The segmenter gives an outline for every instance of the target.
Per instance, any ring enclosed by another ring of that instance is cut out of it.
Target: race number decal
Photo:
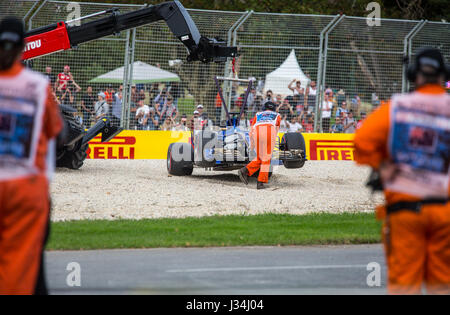
[[[277,118],[279,115],[278,113],[270,111],[266,111],[262,112],[258,112],[256,115],[256,121],[254,126],[260,125],[263,124],[271,124],[275,126],[277,122]]]
[[[439,197],[446,198],[448,191],[450,156],[450,117],[438,114],[427,108],[432,108],[432,103],[426,99],[418,105],[406,99],[397,102],[393,101],[391,134],[390,141],[390,152],[393,163],[396,167],[395,175],[385,179],[387,188],[394,191],[412,194],[421,198]],[[422,100],[415,97],[415,101]]]
[[[36,119],[37,104],[32,100],[16,97],[0,95],[0,168],[2,173],[2,177],[8,177],[9,172],[11,177],[15,173],[20,173],[19,169],[29,169],[33,167],[34,152],[38,139],[34,134]]]
[[[276,120],[277,116],[277,114],[273,112],[261,112],[256,115],[257,119],[257,123],[263,123],[272,122]]]
[[[393,130],[393,138],[397,140],[392,143],[391,152],[394,162],[409,165],[415,169],[429,171],[441,174],[447,174],[449,169],[450,157],[449,147],[450,141],[450,131],[446,128],[440,128],[439,124],[428,124],[427,122],[439,121],[439,117],[432,116],[426,113],[422,113],[408,109],[397,108],[394,112],[394,119],[396,120]]]

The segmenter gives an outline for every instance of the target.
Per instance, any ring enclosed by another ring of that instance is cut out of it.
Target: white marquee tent
[[[140,61],[133,62],[133,84],[160,82],[166,82],[181,81],[178,75],[168,71],[159,68],[145,63]],[[123,81],[124,67],[120,67],[116,69],[104,74],[97,77],[88,82],[95,83],[122,83]]]
[[[289,55],[283,63],[276,69],[270,73],[266,75],[265,82],[264,91],[272,90],[274,94],[288,95],[292,95],[293,93],[288,87],[289,84],[294,78],[301,81],[301,86],[305,89],[310,80],[302,71],[296,57],[294,49],[293,48]]]

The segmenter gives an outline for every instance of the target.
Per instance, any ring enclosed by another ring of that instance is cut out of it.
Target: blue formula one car
[[[256,153],[251,146],[250,137],[248,128],[240,124],[240,119],[243,115],[246,107],[248,96],[254,81],[233,78],[215,77],[215,80],[227,119],[223,127],[202,127],[191,132],[190,143],[173,143],[169,145],[167,156],[167,170],[170,175],[181,176],[191,175],[194,167],[198,167],[216,171],[229,171],[241,168],[247,164],[256,157]],[[306,160],[305,142],[301,133],[285,133],[281,139],[277,138],[274,152],[272,156],[271,165],[284,165],[287,169],[302,168]],[[248,83],[248,87],[245,95],[244,102],[239,113],[229,113],[218,79],[224,80],[244,82]]]
[[[249,130],[239,127],[234,118],[233,125],[221,128],[196,130],[192,131],[189,143],[179,142],[170,144],[167,155],[167,170],[170,175],[181,176],[191,175],[193,171],[194,167],[204,168],[208,170],[219,171],[229,171],[241,168],[249,163],[256,156],[256,152],[251,148]],[[303,167],[306,160],[305,142],[301,133],[285,133],[281,139],[277,137],[275,148],[272,157],[271,165],[284,165],[285,168],[293,169]]]

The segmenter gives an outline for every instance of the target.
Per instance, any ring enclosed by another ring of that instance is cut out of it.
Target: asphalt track
[[[150,294],[225,295],[308,294],[385,294],[386,272],[383,253],[381,245],[353,245],[348,246],[276,247],[187,248],[83,251],[62,251],[46,252],[46,275],[51,294]],[[381,286],[368,286],[367,279],[373,269],[367,270],[368,263],[379,263]],[[80,286],[68,286],[67,278],[73,279],[74,269],[67,270],[68,264],[74,262],[79,264]]]

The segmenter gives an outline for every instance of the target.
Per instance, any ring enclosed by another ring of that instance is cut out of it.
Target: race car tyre
[[[303,135],[300,133],[285,133],[281,141],[281,146],[286,150],[300,149],[304,152],[306,152],[306,150],[305,141]],[[292,169],[299,168],[303,167],[305,163],[305,159],[303,158],[302,160],[296,161],[291,161],[285,160],[283,161],[283,165],[288,169]]]
[[[305,144],[304,138],[302,134],[297,132],[295,133],[285,133],[282,138],[281,142],[284,146],[285,150],[298,149],[302,149],[304,152],[306,147]]]
[[[193,152],[191,144],[187,143],[173,143],[169,145],[167,156],[167,170],[170,175],[179,176],[187,176],[192,174],[193,170]],[[184,156],[188,151],[190,159],[188,160],[184,159],[180,161],[178,159],[174,159],[175,153],[180,154]]]
[[[63,167],[75,170],[77,170],[81,168],[87,156],[86,152],[88,148],[88,144],[86,144],[82,146],[77,150],[73,151],[67,151],[62,154],[62,155],[56,162],[57,167]]]
[[[298,161],[286,161],[286,159],[283,163],[284,167],[288,169],[293,169],[300,168],[304,166],[305,162],[304,160]]]

